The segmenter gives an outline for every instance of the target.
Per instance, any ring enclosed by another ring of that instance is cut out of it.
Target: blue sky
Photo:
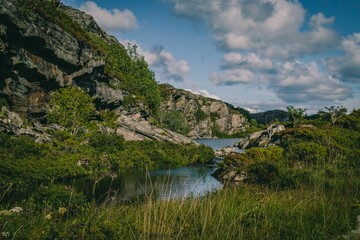
[[[360,24],[360,0],[305,0],[299,1],[269,0],[130,0],[104,1],[62,0],[64,4],[74,7],[93,15],[99,25],[122,42],[135,42],[155,73],[158,81],[169,83],[179,88],[189,89],[200,94],[219,98],[229,103],[256,111],[261,111],[285,107],[290,105],[307,108],[312,113],[326,106],[335,105],[343,105],[350,110],[360,107]]]

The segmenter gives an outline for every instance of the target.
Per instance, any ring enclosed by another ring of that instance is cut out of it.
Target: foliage
[[[281,160],[283,156],[284,149],[280,147],[276,146],[270,146],[266,148],[251,148],[247,150],[246,151],[246,155],[251,159],[258,162],[262,161],[271,162],[277,162]]]
[[[326,157],[327,151],[326,147],[314,142],[302,142],[298,143],[291,144],[287,147],[286,156],[286,157],[292,161],[297,161],[307,163],[324,163]]]
[[[292,126],[294,127],[304,118],[306,109],[300,108],[296,108],[292,106],[288,106],[287,108],[288,112],[290,115],[290,119],[292,122]]]
[[[185,134],[189,132],[191,129],[189,125],[188,126],[187,121],[184,115],[180,112],[175,110],[175,111],[164,112],[160,115],[160,119],[161,123],[165,125],[166,127],[167,128],[173,131],[177,132],[181,134]]]
[[[197,122],[204,120],[208,118],[208,116],[204,111],[203,112],[199,106],[195,113],[195,117],[196,121],[199,121]]]
[[[233,108],[233,110],[241,114],[246,117],[248,121],[251,121],[252,120],[251,113],[247,110],[243,108],[237,107],[238,108]]]
[[[30,209],[24,213],[13,216],[0,216],[0,228],[2,232],[9,232],[10,237],[14,239],[153,239],[294,239],[332,239],[341,238],[356,228],[356,216],[360,214],[359,200],[354,198],[359,192],[359,188],[350,188],[344,193],[340,186],[330,193],[323,189],[314,187],[307,189],[289,190],[280,190],[245,185],[238,187],[229,187],[203,198],[182,199],[167,201],[156,201],[151,195],[141,203],[126,205],[108,204],[98,205],[92,204],[83,210],[81,214],[60,218],[53,215],[50,219],[47,212],[37,212]]]
[[[214,158],[214,153],[211,149],[202,145],[198,146],[190,144],[188,145],[180,145],[156,141],[126,142],[121,136],[113,135],[95,134],[76,136],[59,132],[53,135],[59,139],[54,139],[52,144],[39,144],[27,137],[11,137],[5,134],[0,134],[0,188],[4,187],[10,182],[27,185],[33,183],[44,183],[51,180],[66,180],[79,177],[88,176],[100,177],[104,175],[115,173],[119,174],[129,171],[143,171],[162,167],[166,168],[206,162]]]
[[[128,45],[127,49],[122,45],[117,43],[109,44],[105,43],[102,39],[95,35],[89,33],[89,36],[92,42],[99,46],[106,55],[105,71],[117,81],[113,82],[113,87],[117,88],[121,88],[131,93],[127,96],[125,96],[125,105],[130,108],[130,107],[139,105],[139,103],[143,103],[148,107],[151,114],[156,116],[160,105],[161,99],[160,91],[156,81],[154,73],[150,70],[148,65],[143,56],[138,53],[136,45]]]
[[[328,121],[333,125],[341,118],[345,116],[346,116],[347,109],[345,107],[341,106],[331,106],[329,107],[325,107],[326,111],[322,110],[319,111],[318,114],[322,120]]]
[[[58,211],[59,208],[66,208],[66,211],[71,214],[79,214],[84,207],[86,207],[87,201],[86,197],[80,192],[76,192],[75,190],[70,188],[63,185],[52,185],[46,186],[42,186],[32,195],[31,200],[34,209],[41,211],[45,210],[51,212]]]
[[[125,142],[124,137],[113,134],[109,135],[105,134],[101,134],[97,133],[99,134],[94,134],[90,137],[89,141],[89,145],[97,151],[100,152],[106,152],[110,153],[124,150],[124,146]]]
[[[338,125],[343,127],[347,129],[354,130],[356,130],[355,131],[360,129],[360,109],[354,109],[351,114],[348,115],[343,117],[344,118],[339,119],[338,124]]]
[[[8,108],[9,106],[7,101],[6,100],[6,99],[0,97],[0,112],[1,110],[1,109],[3,106]]]
[[[81,127],[89,125],[88,124],[91,116],[93,116],[95,112],[95,107],[92,101],[93,99],[83,91],[75,87],[70,86],[65,88],[60,89],[52,93],[50,102],[51,108],[48,118],[49,122],[59,124],[67,128],[74,134],[78,132]]]

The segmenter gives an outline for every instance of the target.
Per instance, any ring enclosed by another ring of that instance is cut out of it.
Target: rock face
[[[35,141],[36,142],[40,143],[49,142],[51,141],[51,136],[45,132],[45,128],[40,124],[38,123],[34,123],[33,126],[27,126],[25,127],[22,120],[18,114],[14,112],[9,111],[6,107],[2,107],[0,114],[0,132],[4,132],[15,135],[26,135],[32,137]]]
[[[242,139],[237,143],[234,145],[236,146],[243,149],[254,147],[266,147],[276,143],[272,142],[272,138],[275,134],[285,130],[285,127],[282,125],[274,125],[272,124],[265,130],[253,133],[247,136],[246,138]]]
[[[91,16],[75,9],[62,5],[59,0],[49,0],[45,2],[32,0],[26,5],[23,0],[0,0],[0,100],[5,100],[10,109],[3,108],[1,112],[0,125],[0,131],[15,135],[28,135],[41,142],[50,137],[44,131],[51,126],[43,127],[38,121],[45,119],[48,112],[51,92],[65,86],[74,85],[80,87],[96,99],[97,108],[116,109],[116,113],[119,117],[117,130],[99,126],[100,131],[107,134],[112,133],[122,134],[128,140],[136,140],[153,139],[178,143],[193,143],[190,139],[167,130],[161,129],[151,125],[140,116],[138,111],[124,111],[123,104],[125,91],[111,87],[110,82],[118,81],[115,77],[107,75],[105,71],[105,55],[85,39],[81,38],[87,35],[79,36],[82,32],[78,30],[71,31],[62,20],[67,18],[78,24],[78,27],[101,38],[107,44],[120,44],[115,38],[105,33],[97,24]],[[54,20],[51,15],[51,9],[65,16],[59,16]],[[37,9],[37,4],[47,4],[46,13],[40,12],[45,8]],[[24,128],[22,119],[29,119],[29,126]],[[30,7],[36,9],[30,11]]]
[[[110,80],[104,73],[104,59],[94,50],[70,34],[57,24],[51,22],[41,15],[27,14],[26,6],[22,6],[21,2],[17,0],[11,1],[0,0],[0,97],[5,98],[13,111],[31,119],[44,116],[48,109],[49,94],[54,90],[69,85],[76,84],[99,99],[99,102],[118,105],[123,99],[122,92],[113,90],[106,83]],[[65,13],[70,12],[77,16],[74,21],[83,22],[93,32],[105,38],[109,41],[115,41],[101,30],[91,16],[74,9],[59,5],[59,1],[48,1],[53,3]]]
[[[195,138],[207,138],[218,137],[217,134],[232,135],[244,131],[248,125],[247,119],[242,115],[232,106],[221,101],[194,94],[187,91],[173,88],[171,85],[165,84],[161,86],[162,90],[163,102],[161,107],[161,111],[164,112],[179,111],[185,116],[187,123],[191,128],[191,130],[187,135],[188,137]]]
[[[120,116],[118,120],[119,127],[116,131],[116,134],[122,135],[125,139],[130,141],[149,140],[156,140],[175,143],[180,144],[185,144],[196,143],[180,134],[164,129],[156,127],[157,126],[150,125],[148,121],[141,120],[137,120],[133,118],[126,116]]]

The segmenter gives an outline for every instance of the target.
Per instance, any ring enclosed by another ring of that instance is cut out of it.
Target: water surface
[[[109,177],[102,180],[96,185],[94,198],[100,201],[109,198],[114,198],[120,201],[130,201],[133,199],[145,196],[150,194],[158,199],[175,199],[191,197],[198,197],[203,196],[211,192],[221,189],[223,185],[211,175],[215,171],[216,167],[192,166],[188,166],[171,169],[162,169],[151,171],[147,173],[133,173],[120,176],[114,179]],[[233,146],[240,138],[233,138],[231,139],[199,139],[194,141],[208,146],[216,150],[220,149],[226,146]],[[74,183],[75,187],[81,190],[89,196],[91,196],[94,184],[93,180],[81,180]]]

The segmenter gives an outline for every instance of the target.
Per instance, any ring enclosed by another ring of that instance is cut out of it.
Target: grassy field
[[[70,195],[68,202],[64,202],[64,206],[53,208],[49,205],[40,211],[34,211],[29,204],[22,213],[0,216],[0,226],[2,233],[10,233],[9,238],[20,239],[344,239],[342,235],[349,234],[356,226],[356,218],[360,213],[359,192],[360,184],[353,179],[349,179],[344,188],[343,182],[336,182],[337,186],[327,190],[323,185],[316,185],[298,189],[277,190],[264,187],[245,185],[238,187],[227,187],[220,191],[203,198],[168,200],[154,200],[153,196],[148,196],[145,200],[126,205],[120,205],[110,201],[99,206],[91,203],[77,208]]]

